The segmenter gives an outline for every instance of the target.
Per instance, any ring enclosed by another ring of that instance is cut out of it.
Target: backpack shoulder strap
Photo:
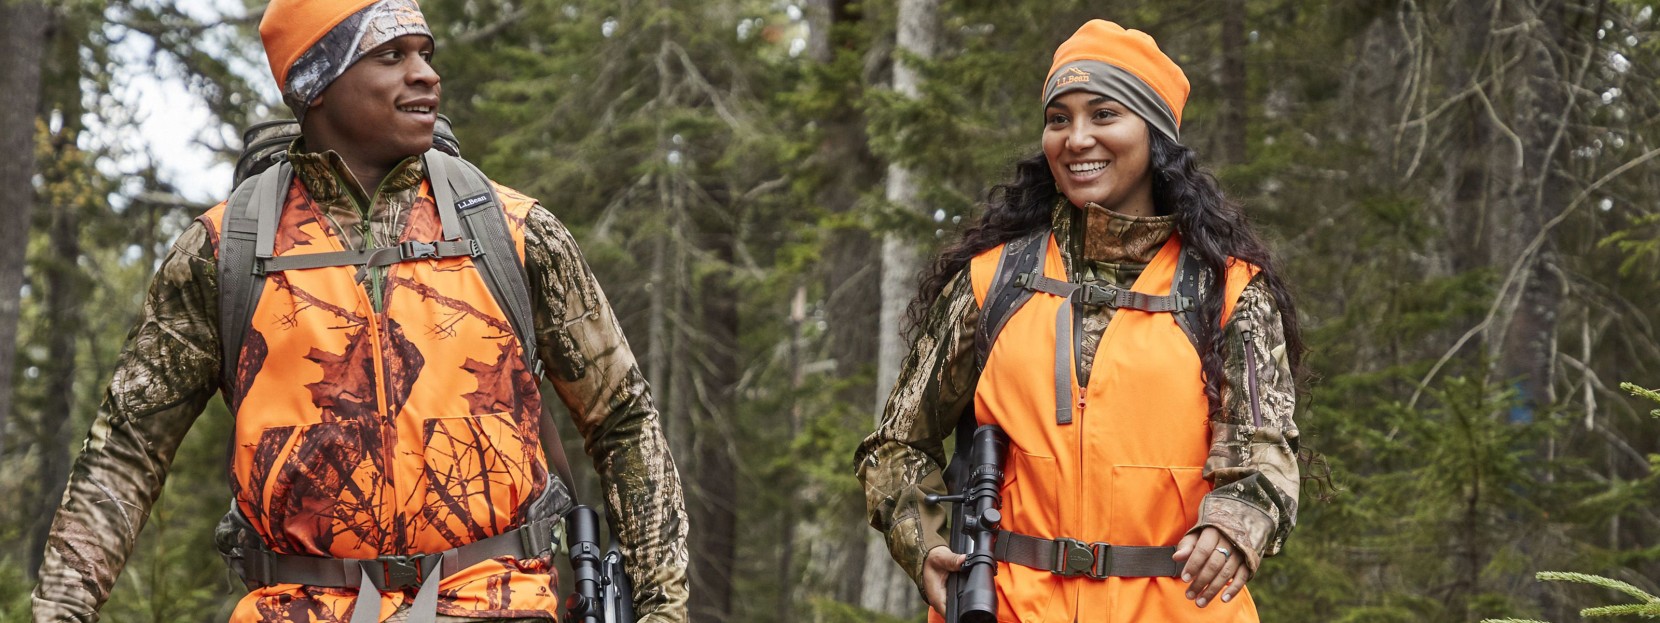
[[[292,179],[292,167],[285,160],[238,184],[228,203],[222,220],[217,269],[219,294],[221,345],[221,382],[228,401],[235,387],[242,348],[251,326],[252,314],[262,293],[265,273],[257,269],[261,257],[269,259],[274,249],[274,236],[286,191]]]
[[[1050,232],[1046,228],[1005,244],[982,307],[975,336],[976,358],[976,370],[983,371],[992,346],[1009,319],[1033,296],[1035,291],[1018,283],[1032,278],[1021,275],[1034,275],[1041,278]]]
[[[479,271],[492,295],[507,314],[509,322],[521,344],[527,367],[539,382],[543,368],[537,353],[536,335],[526,273],[508,229],[503,205],[486,176],[475,166],[463,159],[435,150],[426,154],[427,169],[445,240],[471,237],[482,249],[482,254],[474,257],[475,268]],[[550,465],[575,498],[575,481],[563,446],[553,422],[544,409],[542,421],[544,451],[548,454]]]
[[[1174,319],[1196,349],[1200,347],[1195,329],[1199,321],[1198,308],[1199,277],[1203,266],[1202,261],[1189,246],[1183,245],[1178,260],[1172,286],[1172,295],[1179,299],[1191,302],[1173,313]]]

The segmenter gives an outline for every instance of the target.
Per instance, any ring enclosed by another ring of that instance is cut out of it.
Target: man
[[[552,530],[548,499],[566,500],[567,484],[550,474],[539,439],[543,419],[535,371],[543,367],[585,438],[624,548],[640,621],[673,622],[686,620],[686,524],[680,483],[642,376],[609,306],[566,228],[537,202],[498,184],[493,188],[523,265],[534,321],[534,344],[522,344],[470,256],[423,258],[381,265],[292,268],[266,273],[239,353],[223,357],[220,322],[219,240],[226,231],[226,204],[209,211],[184,232],[160,266],[55,518],[34,602],[35,621],[95,621],[160,491],[178,444],[215,391],[223,391],[236,419],[230,466],[234,502],[215,539],[251,586],[231,621],[552,621],[560,592],[545,541],[517,538],[535,528]],[[274,0],[259,27],[272,70],[303,131],[287,153],[293,172],[272,244],[276,260],[444,239],[427,160],[441,95],[439,74],[429,65],[435,42],[414,0]],[[489,270],[518,270],[512,262],[492,257]]]

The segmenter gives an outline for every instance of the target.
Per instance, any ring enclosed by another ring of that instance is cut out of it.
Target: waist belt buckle
[[[418,554],[416,555],[382,556],[375,559],[381,565],[384,584],[383,590],[397,590],[418,587],[424,582],[427,576],[427,570],[426,559],[430,556],[441,557],[441,554]]]
[[[1097,579],[1106,577],[1096,574],[1097,556],[1094,546],[1086,544],[1078,540],[1065,537],[1054,539],[1056,549],[1054,558],[1056,563],[1054,568],[1049,569],[1052,573],[1066,577],[1084,575]]]

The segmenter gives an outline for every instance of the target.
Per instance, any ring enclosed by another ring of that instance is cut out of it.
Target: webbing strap
[[[1153,313],[1172,313],[1188,310],[1192,305],[1191,298],[1177,294],[1167,295],[1152,295],[1114,286],[1105,286],[1094,284],[1080,285],[1035,274],[1027,273],[1016,277],[1015,284],[1026,289],[1071,299],[1074,304],[1089,306],[1103,306],[1119,309],[1131,309]]]
[[[1111,577],[1178,577],[1183,565],[1171,560],[1176,548],[1167,546],[1133,546],[1113,545],[1101,542],[1087,543],[1068,538],[1049,539],[1000,530],[997,534],[992,556],[997,560],[1048,571],[1063,576],[1085,576],[1095,579]]]
[[[380,592],[420,587],[410,611],[410,621],[432,621],[436,612],[437,588],[442,578],[489,559],[506,556],[518,559],[538,558],[552,553],[558,545],[554,527],[560,519],[551,517],[532,521],[520,527],[485,539],[433,554],[406,556],[391,556],[372,559],[345,559],[283,554],[262,550],[247,553],[247,580],[261,586],[287,583],[336,588],[359,588],[358,600],[351,619],[352,623],[378,621]]]
[[[360,282],[365,278],[367,269],[422,259],[436,259],[477,256],[482,252],[481,248],[471,240],[423,242],[411,241],[394,246],[371,249],[288,255],[271,258],[259,258],[256,263],[255,274],[260,275],[277,272],[339,266],[362,266],[357,276]]]
[[[1073,384],[1071,360],[1073,346],[1071,305],[1064,303],[1058,307],[1055,320],[1054,373],[1054,382],[1056,401],[1055,420],[1058,425],[1071,424],[1073,420],[1072,409],[1072,388]]]

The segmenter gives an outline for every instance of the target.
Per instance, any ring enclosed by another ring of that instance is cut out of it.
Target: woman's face
[[[1095,93],[1075,91],[1055,98],[1046,108],[1046,120],[1042,142],[1043,150],[1061,193],[1073,204],[1080,207],[1092,202],[1113,211],[1133,216],[1150,216],[1155,213],[1152,198],[1149,128],[1145,121],[1119,102]]]

